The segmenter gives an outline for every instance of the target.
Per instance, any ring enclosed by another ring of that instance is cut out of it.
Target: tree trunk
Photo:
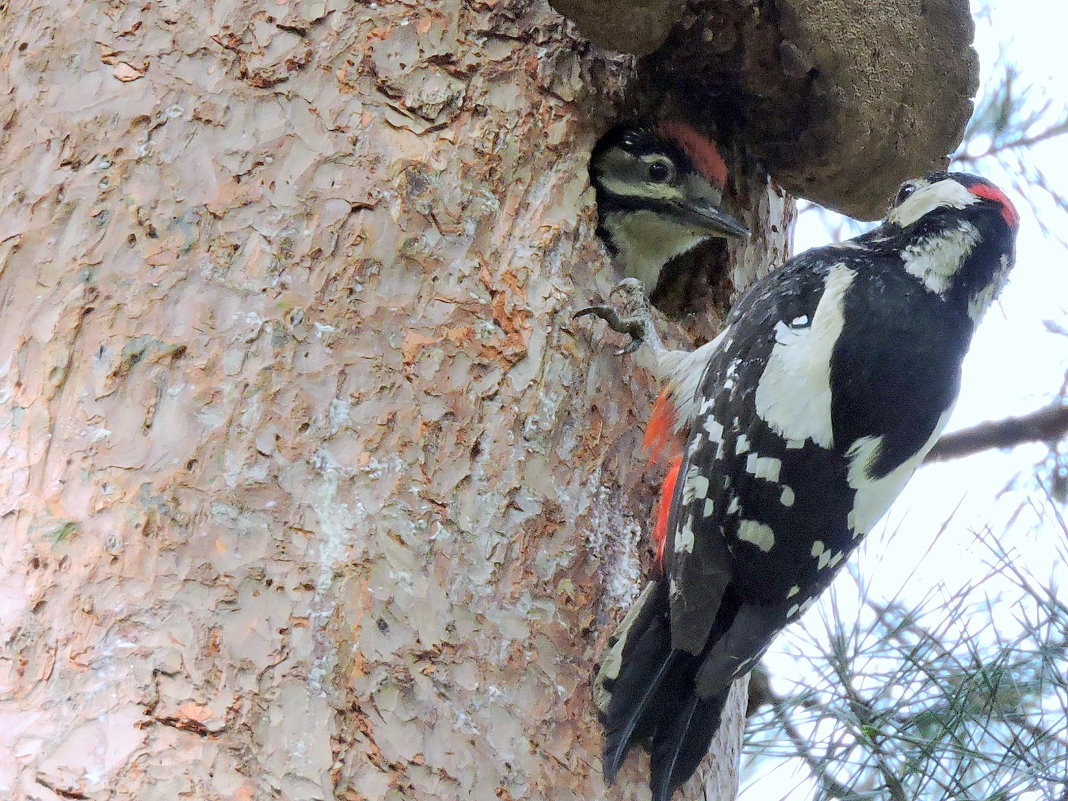
[[[545,2],[449,0],[435,4],[306,2],[183,4],[11,3],[0,31],[7,104],[0,116],[0,639],[0,795],[36,799],[601,799],[600,734],[588,692],[592,667],[649,561],[644,533],[654,492],[638,445],[655,386],[638,360],[615,357],[620,338],[570,314],[616,281],[596,238],[585,156],[617,97],[629,62],[588,48]],[[790,202],[755,176],[748,225],[759,233],[731,269],[740,285],[783,256]],[[735,702],[710,779],[731,787],[742,716]],[[646,799],[645,758],[631,760],[612,799]]]

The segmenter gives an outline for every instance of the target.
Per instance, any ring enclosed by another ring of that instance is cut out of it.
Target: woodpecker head
[[[927,289],[964,308],[976,323],[1002,289],[1013,264],[1015,239],[1020,218],[1013,204],[1003,192],[987,180],[967,173],[935,172],[903,183],[882,226],[859,240],[877,247],[886,246],[898,252],[908,273],[921,280]]]
[[[663,122],[656,126],[630,122],[616,126],[601,138],[590,155],[590,175],[598,203],[598,232],[626,275],[642,280],[649,292],[655,288],[663,265],[709,237],[735,237],[748,235],[747,228],[720,208],[727,175],[725,163],[713,144],[683,122]]]

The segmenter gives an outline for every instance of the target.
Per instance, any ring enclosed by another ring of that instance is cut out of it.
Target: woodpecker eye
[[[650,165],[648,169],[648,176],[650,182],[657,183],[664,183],[669,181],[672,171],[670,167],[667,163],[658,161]]]
[[[909,183],[905,183],[901,187],[893,203],[894,207],[898,206],[914,193],[917,188],[915,184]]]

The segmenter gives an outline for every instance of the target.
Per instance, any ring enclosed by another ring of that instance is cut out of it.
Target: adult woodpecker
[[[590,179],[596,193],[599,234],[625,275],[641,280],[650,294],[657,286],[661,270],[670,260],[709,238],[746,236],[747,228],[720,208],[728,171],[716,147],[684,122],[667,121],[656,124],[634,122],[617,125],[599,140],[590,157]]]
[[[605,726],[604,774],[611,783],[633,743],[649,743],[653,801],[665,801],[697,769],[716,730],[731,682],[753,668],[776,634],[811,604],[908,481],[942,431],[958,394],[961,363],[977,323],[1000,291],[1013,264],[1018,215],[1009,199],[988,181],[970,174],[939,172],[905,183],[881,226],[863,236],[800,254],[748,290],[733,308],[719,337],[691,353],[664,350],[653,327],[643,292],[631,278],[621,283],[641,312],[622,320],[609,305],[582,310],[653,346],[663,387],[646,433],[646,447],[670,462],[654,533],[664,574],[647,585],[611,640],[595,680],[595,698]]]

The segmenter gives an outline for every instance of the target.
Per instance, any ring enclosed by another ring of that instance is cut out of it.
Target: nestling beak
[[[706,231],[712,236],[723,237],[744,237],[749,235],[749,230],[738,221],[704,198],[698,198],[677,203],[676,207],[679,218],[689,224]]]

